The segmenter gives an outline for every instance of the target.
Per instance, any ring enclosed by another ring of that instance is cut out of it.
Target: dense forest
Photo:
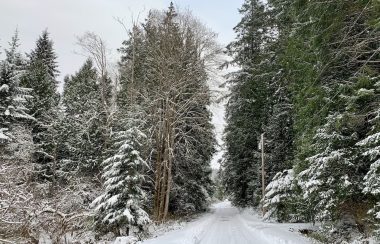
[[[118,50],[121,56],[116,73],[111,73],[105,41],[93,33],[87,33],[77,39],[79,45],[88,59],[75,75],[65,76],[62,94],[57,91],[58,64],[53,42],[45,30],[39,37],[33,50],[25,56],[18,51],[19,40],[17,31],[5,49],[5,57],[0,66],[0,161],[0,239],[14,239],[17,243],[37,241],[43,233],[56,244],[68,232],[78,231],[76,239],[84,239],[79,234],[85,230],[95,230],[98,236],[112,231],[116,235],[141,234],[151,222],[163,222],[173,215],[181,216],[206,210],[213,191],[210,161],[215,149],[215,142],[211,114],[207,108],[210,103],[210,93],[206,69],[220,50],[215,40],[216,35],[205,27],[188,12],[177,13],[172,4],[167,11],[151,10],[144,23],[136,23],[128,33],[129,37]]]
[[[228,199],[235,207],[255,209],[268,221],[317,224],[318,230],[305,233],[322,243],[345,243],[356,238],[380,238],[380,2],[376,0],[245,0],[240,9],[241,19],[234,29],[237,38],[224,48],[217,43],[217,36],[188,11],[177,11],[172,2],[167,10],[151,10],[144,21],[137,22],[129,29],[120,21],[128,36],[118,49],[119,58],[116,67],[111,63],[105,39],[90,31],[77,38],[78,46],[87,59],[75,74],[66,75],[61,85],[58,79],[60,73],[53,41],[47,29],[42,32],[31,51],[25,54],[19,50],[20,42],[17,29],[2,53],[0,64],[0,243],[46,243],[40,240],[48,240],[52,243],[108,243],[118,236],[135,236],[135,241],[149,238],[151,228],[171,220],[191,218],[207,210],[213,201]],[[226,98],[226,126],[224,134],[224,155],[215,178],[210,163],[218,147],[212,122],[211,105],[210,73],[221,62],[220,73],[227,71],[225,87],[230,90]]]
[[[379,232],[380,216],[380,119],[380,2],[368,0],[334,0],[330,1],[284,0],[270,0],[265,4],[258,0],[246,0],[240,11],[242,18],[235,29],[238,38],[226,48],[234,60],[225,65],[237,65],[241,69],[228,75],[231,93],[227,106],[226,151],[223,166],[223,183],[234,204],[241,206],[262,206],[266,218],[274,218],[282,222],[293,221],[322,222],[327,238],[331,238],[343,229],[345,238],[349,239],[353,228],[366,236]],[[260,137],[264,133],[264,170],[261,162]],[[266,186],[264,196],[262,190],[263,182]],[[326,239],[326,243],[334,243],[333,239]],[[262,182],[262,169],[266,179]]]

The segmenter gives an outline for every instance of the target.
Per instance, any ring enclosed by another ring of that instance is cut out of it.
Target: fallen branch
[[[1,242],[7,243],[16,244],[16,242],[9,241],[2,239],[0,239],[0,243]]]

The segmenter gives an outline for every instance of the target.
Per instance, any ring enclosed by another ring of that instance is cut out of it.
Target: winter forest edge
[[[321,1],[293,0],[245,0],[239,11],[241,19],[234,29],[236,39],[224,48],[218,44],[217,35],[188,11],[181,11],[172,4],[165,10],[150,10],[145,21],[137,22],[129,30],[118,20],[129,36],[120,46],[117,67],[111,65],[105,40],[95,33],[87,32],[77,38],[77,45],[87,59],[75,74],[64,76],[63,90],[59,91],[57,54],[48,30],[44,30],[29,53],[22,54],[17,29],[4,50],[0,64],[0,243],[41,243],[42,239],[57,243],[112,243],[117,236],[131,236],[131,243],[151,238],[153,228],[174,221],[191,219],[209,210],[209,204],[227,199],[237,208],[252,208],[263,216],[263,220],[284,223],[313,223],[318,227],[303,234],[321,243],[377,243],[380,239],[380,6],[379,0]],[[223,145],[218,145],[210,107],[214,101],[209,82],[213,73],[229,73],[223,77],[228,94],[220,99],[226,109]],[[211,168],[211,160],[221,146],[224,152],[218,171]]]

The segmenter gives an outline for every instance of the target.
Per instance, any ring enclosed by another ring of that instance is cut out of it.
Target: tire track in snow
[[[240,211],[227,201],[213,205],[212,212],[188,224],[182,229],[169,232],[154,239],[144,241],[143,244],[305,244],[312,242],[296,233],[289,232],[289,226],[295,227],[295,225],[291,225],[264,223],[254,212]]]

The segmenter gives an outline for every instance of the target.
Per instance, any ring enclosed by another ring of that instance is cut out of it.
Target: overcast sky
[[[76,37],[87,31],[95,32],[105,40],[112,53],[112,59],[117,62],[119,55],[116,50],[127,36],[125,32],[115,18],[123,19],[128,28],[133,20],[138,19],[143,22],[150,8],[165,9],[169,6],[170,0],[0,0],[0,43],[1,49],[8,46],[8,42],[17,27],[19,34],[22,52],[28,52],[34,48],[36,40],[43,30],[48,29],[51,35],[58,58],[59,69],[61,73],[58,78],[61,82],[66,74],[74,74],[81,66],[85,58],[75,53],[81,50],[76,45]],[[244,0],[174,0],[174,4],[182,9],[188,9],[206,25],[218,34],[219,43],[225,45],[233,40],[235,36],[233,29],[240,19],[238,11]],[[214,115],[213,122],[216,128],[217,138],[220,143],[224,124],[224,107],[220,104],[213,104],[211,108]],[[217,168],[216,162],[221,156],[220,152],[214,159],[212,165]]]
[[[126,38],[126,33],[116,21],[115,17],[124,19],[126,24],[130,25],[132,19],[139,17],[140,21],[144,20],[150,8],[165,9],[169,6],[170,0],[0,0],[0,44],[2,48],[6,47],[15,29],[19,28],[22,52],[28,52],[34,47],[36,39],[46,27],[51,34],[58,57],[59,69],[61,71],[60,80],[67,74],[73,74],[81,65],[84,59],[73,52],[80,49],[75,44],[77,36],[89,31],[99,34],[107,43],[113,54],[113,58],[117,60],[118,54],[116,49],[121,46],[121,42]],[[177,0],[173,3],[183,8],[187,8],[206,25],[219,34],[219,40],[221,44],[226,44],[235,38],[232,28],[236,25],[240,18],[237,10],[244,0]]]

